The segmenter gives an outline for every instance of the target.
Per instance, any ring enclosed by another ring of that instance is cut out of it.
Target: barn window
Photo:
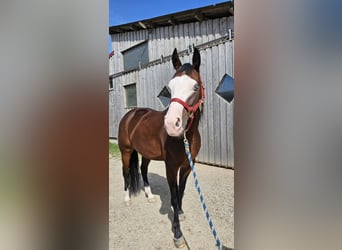
[[[132,107],[136,107],[137,105],[136,85],[135,83],[133,84],[125,85],[124,88],[125,88],[126,106],[128,108]]]
[[[130,70],[137,69],[139,68],[139,64],[144,65],[142,64],[146,64],[149,62],[148,51],[148,45],[147,41],[145,41],[132,47],[122,52],[123,56],[124,64],[124,70],[126,71]]]

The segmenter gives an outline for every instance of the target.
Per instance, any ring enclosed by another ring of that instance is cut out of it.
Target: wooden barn
[[[173,75],[174,71],[171,61],[171,54],[176,47],[182,62],[191,62],[193,47],[197,47],[200,51],[202,63],[200,69],[205,88],[206,97],[204,107],[204,112],[199,127],[202,140],[202,146],[197,161],[209,164],[233,168],[234,164],[233,143],[233,113],[234,99],[230,104],[216,94],[215,90],[225,73],[234,78],[234,21],[233,2],[222,3],[130,23],[110,27],[109,32],[111,36],[113,51],[110,55],[109,62],[109,138],[117,138],[118,126],[121,117],[130,109],[134,107],[149,107],[158,110],[165,110],[163,104],[158,97]]]

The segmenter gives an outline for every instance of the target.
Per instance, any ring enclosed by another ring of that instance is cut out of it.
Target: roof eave
[[[159,27],[168,26],[191,22],[201,21],[209,19],[213,19],[223,17],[234,16],[234,1],[227,1],[229,2],[218,3],[220,4],[211,5],[194,9],[187,10],[175,13],[152,18],[119,25],[109,27],[109,34],[115,34],[132,31],[133,30],[141,30],[154,28]]]

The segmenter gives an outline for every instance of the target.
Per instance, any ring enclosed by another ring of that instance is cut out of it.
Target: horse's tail
[[[139,181],[140,179],[138,165],[138,154],[136,150],[133,150],[131,154],[130,163],[129,162],[130,172],[130,192],[134,195],[136,195],[139,191]]]

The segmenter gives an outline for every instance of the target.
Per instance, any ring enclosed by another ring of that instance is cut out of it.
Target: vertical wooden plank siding
[[[228,154],[227,150],[228,146],[227,140],[228,142],[228,126],[227,121],[229,116],[228,113],[228,106],[226,102],[220,98],[215,94],[215,96],[217,99],[219,103],[221,116],[220,117],[220,146],[221,156],[220,163],[223,164],[228,161]],[[220,81],[222,76],[226,73],[226,69],[227,67],[225,58],[227,54],[226,53],[225,44],[221,44],[218,46],[219,54],[218,74],[219,78],[218,81]],[[226,139],[221,139],[224,138]]]
[[[196,22],[195,25],[195,42],[193,43],[197,44],[201,44],[202,43],[201,36],[201,31],[200,22]]]
[[[234,98],[230,105],[228,106],[230,119],[228,121],[228,132],[229,130],[228,137],[228,155],[230,156],[228,159],[228,165],[230,166],[234,166],[234,139],[233,134],[234,136],[233,130],[234,104]],[[228,44],[231,46],[227,46],[229,52],[227,54],[227,60],[228,64],[227,71],[233,78],[234,76],[234,40],[230,43]]]
[[[208,96],[209,96],[208,103],[210,102],[211,104],[210,114],[211,118],[209,118],[210,120],[211,130],[214,132],[210,135],[212,138],[212,145],[213,157],[214,157],[212,161],[218,163],[219,163],[220,157],[220,150],[219,148],[220,136],[218,128],[219,128],[219,120],[215,119],[217,116],[218,118],[223,115],[220,112],[214,92],[218,81],[217,81],[216,77],[218,73],[217,71],[218,67],[217,58],[218,57],[217,46],[215,46],[209,49],[211,49],[211,61],[212,67],[209,68],[211,68],[210,85],[210,90]]]
[[[204,112],[199,125],[202,141],[202,146],[196,161],[228,167],[234,167],[233,126],[233,115],[234,101],[230,104],[220,98],[214,91],[225,73],[233,77],[234,53],[234,41],[224,41],[220,44],[200,49],[202,63],[200,68],[203,81],[205,85],[206,98]],[[121,52],[143,41],[148,40],[149,57],[150,61],[171,55],[174,48],[181,52],[193,44],[199,45],[227,35],[229,28],[233,28],[233,18],[223,18],[172,26],[160,27],[154,29],[134,31],[112,35],[113,49],[115,53],[111,60],[112,68],[110,73],[114,74],[123,71],[123,58]],[[109,92],[109,123],[110,137],[117,137],[119,121],[128,110],[125,104],[125,97],[124,86],[136,82],[137,90],[137,98],[138,106],[152,108],[158,110],[164,110],[157,97],[160,91],[169,81],[174,73],[171,61],[166,61],[142,69],[117,75],[113,79],[113,87]],[[180,57],[182,63],[191,62],[192,54]]]
[[[158,59],[162,56],[169,55],[175,47],[182,50],[193,44],[198,45],[212,40],[228,34],[228,29],[233,27],[233,17],[224,17],[219,19],[200,21],[202,22],[187,23],[173,26],[159,27],[154,29],[133,31],[112,35],[112,47],[115,52],[114,73],[120,72],[124,70],[123,64],[123,60],[121,52],[143,41],[148,40],[149,42],[149,56],[151,61]]]
[[[206,69],[207,73],[205,83],[206,81],[207,94],[206,101],[205,105],[209,108],[208,109],[206,113],[208,118],[206,120],[208,123],[207,129],[208,137],[209,152],[208,153],[210,162],[215,162],[215,148],[214,143],[215,145],[214,139],[215,141],[214,117],[217,117],[214,115],[215,109],[214,111],[213,94],[213,84],[214,84],[212,80],[213,76],[213,68],[212,53],[212,49],[207,49],[207,64]]]
[[[201,55],[201,63],[200,70],[202,79],[205,89],[205,94],[206,98],[205,102],[202,116],[200,122],[199,129],[201,136],[201,148],[197,158],[198,161],[202,161],[203,162],[208,161],[209,149],[208,140],[209,142],[208,129],[208,116],[209,106],[207,105],[208,101],[207,102],[207,97],[209,94],[207,84],[208,86],[207,79],[207,74],[206,70],[207,66],[207,50],[202,50],[204,51],[200,51]]]

